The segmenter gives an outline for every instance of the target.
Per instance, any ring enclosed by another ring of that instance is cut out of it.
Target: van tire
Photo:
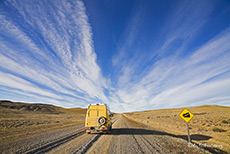
[[[102,125],[106,124],[106,118],[102,116],[98,118],[98,122],[101,126]]]

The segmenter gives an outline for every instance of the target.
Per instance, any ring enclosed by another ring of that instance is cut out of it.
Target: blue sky
[[[57,0],[53,1],[45,0],[0,0],[0,99],[28,102],[41,102],[66,107],[86,107],[91,103],[107,103],[113,111],[118,112],[137,111],[164,108],[169,108],[212,104],[230,106],[230,0],[196,0],[192,1],[186,0],[102,0]]]

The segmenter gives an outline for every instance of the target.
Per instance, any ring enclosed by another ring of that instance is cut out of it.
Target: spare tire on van
[[[106,118],[102,116],[98,118],[98,122],[101,126],[102,125],[106,124]]]

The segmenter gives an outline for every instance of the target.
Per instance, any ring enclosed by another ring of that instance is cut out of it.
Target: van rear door
[[[92,127],[97,126],[98,126],[97,120],[98,116],[98,110],[96,109],[89,109],[88,116],[88,125],[90,126],[94,126]]]

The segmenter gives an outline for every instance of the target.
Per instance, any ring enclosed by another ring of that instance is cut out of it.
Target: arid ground
[[[86,134],[84,131],[84,124],[86,109],[77,108],[69,109],[62,108],[50,105],[40,104],[15,103],[7,101],[0,101],[0,153],[56,153],[54,154],[63,153],[120,153],[182,153],[229,153],[229,147],[230,111],[230,107],[214,106],[205,106],[188,108],[195,116],[189,123],[191,138],[193,143],[188,146],[186,124],[178,115],[184,108],[156,110],[119,114],[113,117],[113,130],[108,134]]]
[[[36,134],[41,132],[45,132],[49,130],[53,130],[76,125],[80,124],[84,124],[86,109],[77,108],[67,109],[51,105],[43,104],[35,104],[19,103],[15,103],[8,101],[1,101],[0,104],[0,142],[3,142],[7,140],[11,140],[32,134]]]
[[[190,133],[192,141],[203,147],[208,147],[219,148],[226,151],[230,152],[230,107],[219,106],[213,105],[203,105],[205,106],[193,107],[186,107],[190,112],[194,114],[193,120],[192,118],[189,123]],[[142,124],[144,124],[154,129],[161,130],[174,135],[183,137],[187,140],[187,127],[185,121],[178,116],[183,110],[185,108],[178,108],[176,109],[166,109],[154,110],[139,112],[135,112],[123,114],[127,117]]]

